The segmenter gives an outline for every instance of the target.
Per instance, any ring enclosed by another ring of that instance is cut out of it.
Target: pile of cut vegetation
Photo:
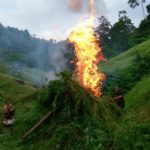
[[[115,147],[115,141],[113,137],[113,133],[118,124],[117,121],[119,121],[120,110],[113,104],[111,98],[107,97],[97,98],[94,97],[82,88],[73,78],[71,74],[67,72],[64,72],[59,75],[59,79],[54,81],[50,82],[48,87],[43,88],[37,97],[37,105],[36,112],[32,116],[32,118],[36,118],[30,127],[25,129],[30,132],[25,132],[23,144],[28,144],[29,148],[38,149],[45,149],[43,150],[52,149],[104,149],[102,148],[110,149]],[[38,118],[35,114],[39,114],[39,111],[42,112]]]
[[[20,101],[16,105],[16,120],[14,129],[10,132],[0,128],[0,149],[6,150],[10,149],[15,150],[27,150],[25,149],[34,150],[63,150],[92,149],[120,149],[124,150],[129,149],[149,149],[149,139],[150,135],[149,124],[150,122],[148,118],[149,114],[149,110],[147,98],[149,94],[149,85],[147,81],[149,81],[149,77],[145,78],[136,86],[125,96],[126,104],[125,110],[121,110],[112,102],[112,98],[108,96],[103,96],[99,98],[94,97],[80,86],[74,79],[71,73],[67,72],[64,72],[59,75],[57,80],[51,81],[48,86],[44,87],[36,94]],[[135,97],[133,97],[139,88],[141,92]],[[143,101],[143,98],[145,98],[146,105],[141,105]],[[147,87],[147,91],[142,91],[143,87]]]

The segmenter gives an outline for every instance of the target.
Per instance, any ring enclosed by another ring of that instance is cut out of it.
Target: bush
[[[105,81],[103,91],[104,89],[104,94],[109,94],[113,96],[114,96],[114,89],[115,85],[119,85],[122,89],[123,92],[126,93],[133,87],[135,86],[137,82],[141,80],[141,78],[145,75],[150,74],[150,55],[149,51],[144,51],[140,50],[142,51],[137,51],[135,55],[133,60],[132,61],[132,65],[127,67],[124,69],[120,70],[117,72],[113,72],[113,76],[112,74],[107,74],[107,80]]]

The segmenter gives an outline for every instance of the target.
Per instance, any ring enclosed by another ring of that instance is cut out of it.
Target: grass
[[[138,45],[121,54],[111,59],[107,62],[105,64],[101,64],[102,71],[106,74],[106,80],[104,83],[104,90],[105,94],[108,94],[113,95],[115,85],[119,85],[124,93],[126,93],[130,91],[143,76],[150,73],[149,69],[150,65],[150,61],[149,63],[150,57],[150,40],[148,40]]]
[[[3,73],[7,73],[8,71],[8,64],[1,62],[0,63],[0,72]]]
[[[107,98],[103,97],[100,102],[95,100],[92,96],[79,86],[76,82],[71,80],[67,78],[56,81],[51,82],[49,86],[44,88],[40,90],[36,97],[30,97],[30,99],[22,101],[16,105],[17,110],[16,115],[16,126],[13,131],[6,131],[6,133],[2,127],[0,133],[0,139],[1,143],[0,145],[0,149],[5,150],[11,149],[14,150],[24,150],[28,149],[32,150],[43,150],[66,149],[74,149],[72,150],[81,149],[90,149],[98,147],[103,148],[104,146],[109,147],[109,143],[113,143],[112,139],[110,139],[112,132],[116,125],[116,121],[115,114],[120,112]],[[49,111],[55,107],[55,113],[37,130],[30,135],[26,140],[22,141],[21,136],[27,131]]]
[[[48,99],[47,92],[55,92],[60,94],[58,85],[52,83],[49,88],[46,87],[42,89],[37,96],[27,100],[22,101],[16,105],[17,109],[16,122],[16,126],[12,132],[8,130],[6,131],[2,128],[0,131],[0,149],[3,150],[27,150],[25,149],[34,150],[49,150],[70,149],[74,150],[79,149],[118,149],[127,150],[138,149],[142,149],[149,150],[150,127],[149,129],[150,124],[149,115],[150,115],[149,102],[145,103],[143,102],[143,98],[146,93],[149,94],[149,77],[145,76],[125,97],[127,106],[125,111],[120,117],[119,112],[120,112],[114,105],[109,102],[111,98],[105,97],[101,98],[101,103],[94,101],[93,99],[84,95],[84,103],[82,104],[83,114],[82,113],[78,116],[74,113],[75,109],[77,111],[80,105],[83,100],[79,98],[83,93],[82,89],[78,88],[73,84],[69,89],[77,91],[82,91],[76,95],[73,96],[77,99],[72,99],[60,98],[55,101],[55,103],[51,103],[52,99]],[[59,111],[54,115],[44,124],[40,128],[34,132],[23,142],[21,138],[25,132],[37,122],[46,112],[50,110],[51,106],[50,104],[55,104],[55,108],[60,107]],[[147,92],[142,92],[140,93],[143,85],[147,90]],[[51,91],[57,87],[58,91]],[[133,98],[132,95],[134,95],[137,94],[137,96]],[[93,100],[92,102],[88,100]],[[138,107],[135,105],[138,104]],[[96,103],[93,105],[92,103]]]
[[[150,75],[146,76],[144,76],[138,84],[137,82],[137,85],[135,87],[134,86],[130,92],[129,91],[125,98],[127,106],[126,105],[127,109],[136,108],[143,106],[148,106],[146,107],[150,106]]]
[[[32,85],[27,82],[21,80],[9,75],[2,73],[0,73],[0,95],[1,99],[9,101],[13,101],[13,102],[24,97],[29,95],[35,92],[36,90]]]
[[[149,55],[150,53],[150,40],[148,40],[138,45],[136,45],[136,46],[121,54],[120,55],[115,57],[111,59],[107,62],[101,66],[103,71],[108,74],[115,74],[124,70],[127,68],[128,68],[133,65],[133,61],[135,57],[137,54],[144,55]]]
[[[149,102],[145,103],[146,95],[149,96],[149,76],[145,76],[125,97],[126,103],[126,110],[121,113],[119,109],[115,105],[110,102],[112,98],[106,97],[101,98],[100,103],[96,101],[87,93],[80,87],[75,83],[60,80],[56,81],[50,83],[49,87],[42,88],[36,96],[25,99],[16,105],[17,110],[16,114],[16,125],[13,131],[10,131],[0,127],[0,149],[3,150],[27,150],[25,149],[34,150],[55,150],[64,149],[68,150],[85,149],[120,149],[124,150],[141,149],[149,150],[150,127],[149,129],[150,124],[149,115],[150,115]],[[48,121],[30,135],[26,140],[22,141],[21,137],[27,131],[51,109],[54,107],[59,108],[58,112],[51,116]],[[68,88],[70,92],[75,95],[68,98],[61,95],[66,93],[64,89]],[[134,94],[137,97],[133,97]],[[145,87],[143,91],[143,86]],[[53,99],[52,97],[56,97]],[[77,113],[79,110],[79,114]]]
[[[150,137],[150,91],[150,76],[144,76],[141,81],[138,82],[135,87],[134,86],[130,92],[126,94],[125,98],[126,106],[125,112],[119,124],[119,128],[115,131],[115,139],[117,143],[118,147],[118,149],[136,149],[134,150],[141,149],[146,150],[150,149],[150,143],[149,145]]]
[[[150,75],[148,74],[144,75],[140,80],[133,80],[134,76],[138,75],[137,74],[133,74],[132,69],[136,69],[134,64],[134,60],[137,54],[145,58],[145,56],[150,58],[150,40],[148,40],[132,48],[118,56],[114,58],[113,58],[106,63],[101,66],[103,71],[108,75],[111,77],[107,79],[108,84],[107,85],[108,90],[112,90],[114,88],[115,84],[120,84],[118,85],[122,87],[123,90],[124,88],[126,93],[125,98],[125,105],[126,103],[125,111],[119,123],[117,128],[114,132],[114,136],[116,143],[116,149],[125,149],[129,150],[133,149],[137,150],[138,149],[142,149],[146,150],[150,149],[150,143],[149,145],[150,137],[150,118],[149,120],[150,112]],[[143,68],[139,68],[139,72],[143,70]],[[118,82],[116,81],[121,80]]]
[[[22,143],[22,137],[24,132],[25,132],[34,124],[35,120],[35,116],[39,118],[38,113],[35,109],[36,105],[36,102],[30,99],[25,99],[25,101],[22,101],[16,105],[15,104],[16,112],[16,121],[15,125],[16,125],[13,130],[4,128],[1,123],[0,132],[0,141],[1,141],[0,145],[0,149],[3,150],[7,150],[11,149],[14,150],[18,150],[26,146],[19,143]],[[2,106],[0,110],[2,111]],[[36,111],[36,116],[35,114]],[[0,121],[2,121],[1,119]]]
[[[30,83],[21,80],[8,74],[0,73],[0,111],[2,115],[4,103],[5,102],[7,101],[13,104],[17,103],[16,104],[15,106],[16,110],[16,115],[17,133],[15,129],[12,131],[3,127],[2,122],[3,116],[1,116],[0,121],[1,122],[0,129],[0,149],[3,150],[10,150],[8,149],[16,150],[18,146],[17,144],[18,144],[21,138],[21,133],[25,132],[27,126],[28,127],[29,127],[31,122],[31,119],[26,120],[28,114],[31,118],[35,111],[34,108],[36,105],[34,100],[30,101],[30,95],[34,94],[37,90],[37,89],[33,87]],[[32,117],[32,121],[34,120]],[[15,102],[20,102],[18,103]]]
[[[14,131],[9,131],[0,126],[0,150],[27,150],[25,149],[33,150],[70,150],[83,149],[92,150],[96,149],[133,150],[139,150],[137,149],[150,150],[149,140],[150,141],[150,100],[149,102],[150,94],[150,76],[148,75],[144,76],[125,96],[126,107],[123,112],[110,101],[113,99],[108,96],[103,96],[100,102],[95,100],[95,99],[69,78],[68,74],[61,74],[64,76],[59,80],[51,82],[49,86],[41,89],[36,96],[31,96],[16,104],[16,121]],[[118,73],[131,66],[132,66],[132,62],[136,54],[147,55],[150,51],[150,40],[149,40],[110,60],[103,69],[110,74]],[[13,100],[18,98],[24,97],[25,93],[30,94],[34,93],[35,89],[29,84],[21,85],[16,82],[16,78],[4,74],[0,74],[0,78],[2,82],[0,90],[1,95],[5,96],[6,95],[10,96]],[[42,126],[23,141],[21,138],[26,131],[27,131],[49,111],[53,108],[57,108],[57,110]]]

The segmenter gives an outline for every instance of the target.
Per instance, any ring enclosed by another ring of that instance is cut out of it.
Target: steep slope
[[[116,141],[118,144],[118,149],[142,149],[146,150],[150,149],[150,143],[149,145],[150,135],[150,89],[150,76],[146,76],[142,78],[142,80],[137,83],[132,89],[132,90],[127,93],[125,97],[126,106],[125,111],[126,111],[122,117],[122,119],[119,124],[119,128],[115,131],[114,136],[115,134]]]
[[[16,109],[16,119],[17,124],[20,124],[20,126],[16,129],[21,131],[25,126],[24,121],[25,118],[23,119],[25,113],[26,113],[31,110],[29,109],[34,107],[31,106],[35,104],[34,103],[33,100],[30,104],[30,97],[34,97],[30,95],[34,95],[34,93],[38,90],[29,83],[25,81],[19,79],[10,75],[2,73],[0,73],[0,112],[3,114],[3,108],[5,102],[8,102],[13,103]],[[14,136],[11,135],[11,131],[10,131],[3,127],[2,120],[3,120],[3,116],[4,115],[1,115],[0,120],[0,142],[0,149],[2,150],[7,149],[5,150],[11,149],[15,150],[18,148],[16,148],[17,146],[15,142],[16,141],[16,132]],[[26,101],[27,101],[24,106],[23,102]],[[19,139],[19,138],[17,139],[18,141]],[[19,106],[19,110],[18,108]]]
[[[127,106],[127,109],[136,108],[145,106],[150,107],[150,75],[143,77],[141,81],[137,83],[138,84],[134,87],[132,89],[130,92],[128,92],[125,98]]]
[[[149,117],[150,113],[150,40],[148,40],[132,48],[118,56],[110,60],[105,64],[102,65],[102,67],[107,76],[106,84],[104,90],[108,92],[105,93],[113,95],[114,93],[114,88],[116,84],[119,85],[125,94],[125,111],[119,123],[119,127],[115,130],[114,135],[115,140],[116,140],[118,150],[119,149],[146,149],[144,150],[150,149],[149,138],[150,140],[150,121]]]
[[[6,150],[11,148],[13,150],[24,150],[28,149],[33,150],[38,150],[73,149],[73,150],[80,149],[94,149],[98,148],[101,149],[106,148],[110,148],[114,147],[114,141],[112,138],[112,134],[117,125],[116,118],[120,111],[111,102],[111,98],[105,97],[98,101],[88,93],[74,81],[70,75],[63,73],[59,80],[52,81],[49,86],[44,88],[40,90],[36,97],[31,97],[27,100],[22,101],[16,105],[17,109],[16,122],[16,126],[10,135],[9,131],[5,132],[2,130],[0,134],[0,149]],[[27,137],[22,141],[22,136],[45,115],[50,111],[53,111],[53,114],[49,117],[47,121],[34,131]]]
[[[149,141],[150,137],[149,102],[149,83],[150,75],[143,77],[140,81],[136,81],[125,97],[126,105],[125,111],[122,111],[112,103],[112,99],[108,96],[101,97],[101,102],[97,101],[76,83],[72,79],[70,75],[62,73],[60,79],[51,82],[48,87],[45,87],[40,90],[36,96],[25,99],[16,105],[17,111],[15,127],[13,131],[0,129],[0,149],[5,150],[11,149],[14,150],[45,150],[70,149],[74,150],[79,149],[120,149],[124,150],[141,149],[150,149]],[[106,73],[113,75],[121,72],[124,76],[128,75],[123,71],[134,66],[133,63],[134,58],[137,53],[141,55],[149,55],[150,40],[149,40],[133,48],[117,57],[110,60],[106,66],[103,66]],[[22,136],[45,115],[51,110],[55,110],[52,116],[36,130],[29,135],[26,139],[22,140]]]
[[[150,40],[148,40],[144,42],[138,45],[137,45],[134,47],[119,55],[109,60],[109,61],[102,65],[102,70],[107,73],[110,74],[114,74],[122,71],[127,68],[131,67],[133,65],[133,61],[136,55],[148,55],[149,57],[150,53]]]
[[[150,74],[150,51],[150,40],[148,40],[144,42],[143,43],[136,46],[123,53],[118,56],[111,59],[107,62],[103,64],[101,64],[101,67],[103,71],[106,75],[107,79],[104,85],[104,89],[105,93],[107,93],[113,95],[114,91],[114,87],[117,85],[119,85],[122,89],[124,93],[127,93],[132,87],[136,85],[136,83],[140,81],[143,76],[147,74]]]
[[[8,101],[13,101],[13,102],[26,96],[30,95],[36,91],[36,88],[34,87],[30,84],[22,80],[16,78],[12,76],[2,73],[0,73],[0,99]]]

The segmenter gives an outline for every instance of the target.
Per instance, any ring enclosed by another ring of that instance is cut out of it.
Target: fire
[[[74,45],[75,51],[74,49],[75,55],[75,59],[74,64],[75,62],[76,68],[75,73],[77,81],[87,90],[97,97],[101,95],[101,92],[102,82],[105,78],[105,75],[98,70],[97,64],[102,60],[104,60],[101,49],[99,46],[98,40],[94,34],[94,28],[95,12],[96,12],[94,9],[94,0],[90,0],[90,5],[91,13],[88,17],[88,18],[81,22],[75,27],[73,31],[70,35],[69,38],[69,42],[70,42]]]

